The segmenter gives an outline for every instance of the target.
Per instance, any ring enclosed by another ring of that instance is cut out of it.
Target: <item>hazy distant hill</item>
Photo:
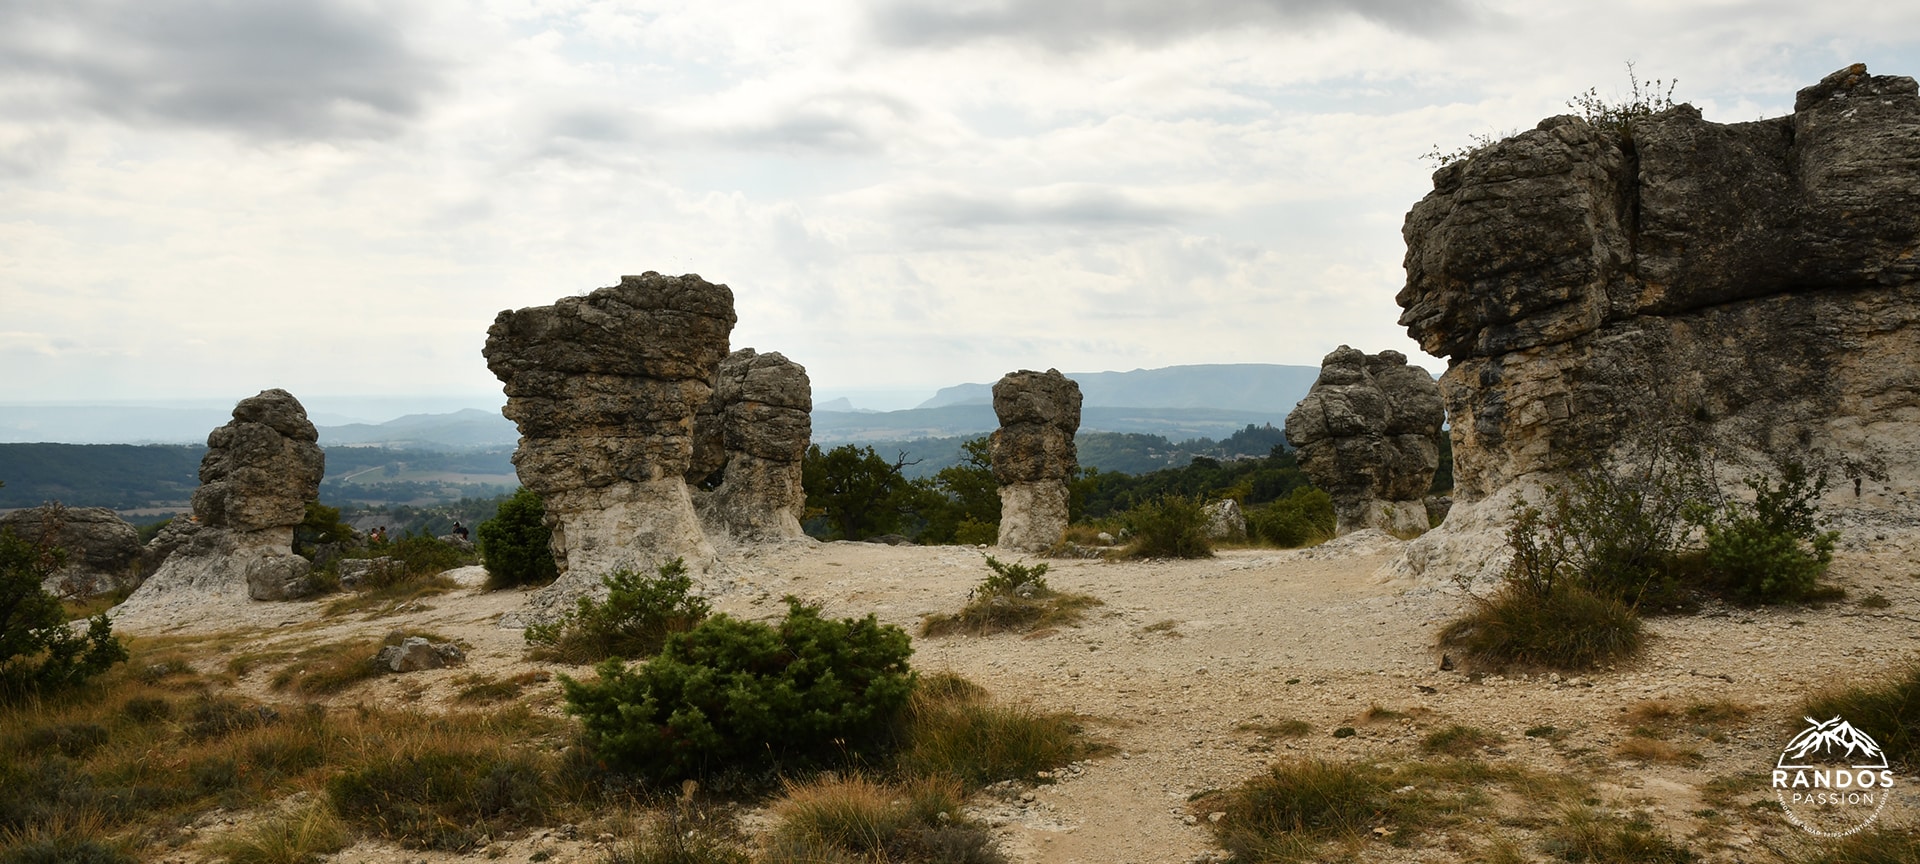
[[[1317,367],[1270,364],[1204,364],[1125,372],[1067,373],[1080,385],[1083,396],[1081,431],[1158,435],[1177,442],[1195,438],[1224,438],[1249,425],[1281,424],[1319,375]],[[999,425],[991,407],[991,384],[963,384],[945,388],[915,409],[885,412],[814,411],[813,441],[824,444],[859,443],[977,435],[990,432]]]
[[[1080,386],[1085,406],[1223,409],[1284,417],[1307,393],[1320,371],[1317,367],[1272,364],[1199,364],[1120,372],[1065,373]],[[958,405],[991,405],[991,384],[970,383],[943,388],[917,408],[926,409]]]
[[[963,404],[886,412],[813,412],[812,441],[825,445],[965,436],[991,433],[999,424],[990,404]],[[1207,408],[1144,408],[1089,406],[1082,409],[1081,431],[1157,434],[1176,441],[1202,437],[1223,438],[1247,426],[1284,422],[1284,413],[1266,413]]]
[[[84,444],[204,443],[209,431],[231,420],[232,405],[207,404],[172,407],[90,405],[21,406],[0,404],[0,443],[29,443],[50,442]]]
[[[318,427],[322,446],[350,445],[374,445],[423,449],[459,449],[511,447],[517,444],[519,435],[514,424],[497,411],[465,409],[447,414],[412,414],[379,424],[354,424]]]

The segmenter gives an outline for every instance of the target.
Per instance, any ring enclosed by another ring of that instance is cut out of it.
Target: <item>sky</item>
[[[1429,152],[1530,128],[1591,87],[1608,99],[1629,93],[1628,66],[1723,123],[1790,113],[1795,91],[1854,61],[1879,74],[1920,75],[1920,4],[1876,2],[1536,2],[1532,0],[863,0],[644,2],[569,0],[0,0],[0,403],[242,398],[270,386],[306,395],[501,397],[479,351],[495,314],[615,284],[624,273],[694,273],[732,287],[739,321],[731,345],[779,352],[808,367],[817,395],[931,391],[1024,368],[1097,372],[1196,363],[1314,363],[1338,345],[1400,352],[1438,372],[1397,324],[1405,212],[1431,189]]]

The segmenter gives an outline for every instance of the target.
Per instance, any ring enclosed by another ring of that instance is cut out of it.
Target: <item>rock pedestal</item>
[[[760,354],[749,348],[733,352],[720,364],[712,397],[696,420],[693,464],[687,479],[698,487],[694,493],[707,527],[738,540],[757,542],[791,540],[805,537],[800,521],[806,507],[801,468],[811,435],[811,387],[805,368],[776,352]]]
[[[1042,553],[1058,543],[1068,523],[1068,481],[1078,462],[1074,440],[1080,420],[1082,397],[1077,383],[1052,368],[1045,373],[1023,370],[1004,375],[993,387],[993,403],[1000,425],[990,441],[993,467],[1002,503],[998,545],[1006,549]]]
[[[1439,386],[1425,370],[1407,364],[1405,356],[1392,350],[1371,355],[1343,345],[1324,358],[1320,376],[1307,395],[1288,416],[1284,433],[1298,452],[1298,462],[1316,486],[1328,492],[1334,502],[1337,535],[1368,527],[1396,533],[1418,533],[1429,528],[1424,500],[1438,466],[1438,440],[1445,417]]]
[[[176,519],[169,538],[175,547],[153,575],[119,608],[134,615],[149,607],[192,601],[195,596],[281,600],[312,594],[307,560],[292,553],[293,528],[304,518],[306,502],[315,501],[324,472],[324,454],[317,444],[317,432],[298,400],[285,390],[271,389],[237,403],[229,423],[211,431],[199,473],[201,485],[194,494],[192,520]]]
[[[1501,510],[1513,489],[1546,483],[1581,460],[1617,458],[1624,449],[1678,438],[1712,446],[1727,485],[1782,458],[1829,466],[1838,482],[1821,504],[1843,524],[1902,531],[1920,520],[1920,381],[1920,217],[1920,89],[1910,77],[1872,76],[1854,65],[1800,91],[1791,116],[1733,124],[1710,123],[1688,105],[1634,121],[1631,138],[1572,116],[1555,117],[1434,173],[1434,190],[1406,216],[1406,285],[1397,297],[1409,335],[1450,364],[1440,381],[1452,423],[1456,506],[1448,521],[1496,526],[1496,518],[1471,518],[1485,503]],[[1434,563],[1454,560],[1437,549],[1421,550]]]
[[[568,605],[572,598],[599,590],[599,575],[622,568],[646,571],[679,557],[698,570],[715,555],[701,530],[685,478],[692,464],[695,414],[707,403],[735,321],[732,290],[691,275],[671,277],[649,272],[585,295],[564,298],[551,305],[501,312],[489,330],[484,352],[490,369],[503,381],[508,400],[503,412],[520,427],[521,438],[513,460],[522,483],[543,497],[561,577],[529,602],[535,615]]]

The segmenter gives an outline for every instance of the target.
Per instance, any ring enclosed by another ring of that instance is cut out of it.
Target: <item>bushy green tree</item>
[[[803,461],[803,482],[807,495],[807,512],[824,518],[831,539],[857,540],[900,531],[918,502],[918,490],[903,474],[904,460],[889,462],[870,447],[845,445],[824,451],[817,445],[810,445]]]
[[[445,571],[473,563],[470,553],[423,530],[410,532],[387,544],[384,553],[402,564],[406,576],[415,577],[436,575]]]
[[[597,666],[598,680],[581,682],[561,675],[568,711],[581,718],[586,747],[609,767],[664,783],[728,767],[803,764],[876,748],[912,693],[915,677],[907,662],[912,650],[906,633],[869,615],[863,619],[822,619],[818,609],[788,597],[788,613],[777,627],[718,614],[690,631],[670,636],[659,657],[633,669],[616,659]]]
[[[341,513],[340,508],[328,507],[317,501],[308,501],[305,506],[303,520],[294,528],[294,548],[297,553],[311,558],[320,545],[327,544],[347,544],[354,541],[354,530],[340,519]]]
[[[552,582],[557,576],[557,566],[550,547],[551,531],[546,525],[544,503],[536,493],[523,487],[500,504],[493,518],[481,523],[476,530],[476,538],[488,574],[487,587],[492,590],[528,585],[540,585]]]
[[[693,583],[681,558],[660,566],[654,575],[644,575],[631,570],[619,570],[601,577],[609,593],[604,601],[588,597],[578,598],[576,608],[554,622],[526,627],[524,639],[536,652],[569,662],[588,663],[615,657],[634,659],[657,655],[671,634],[688,631],[707,618],[711,605],[692,591]]]
[[[1330,495],[1324,491],[1313,487],[1299,487],[1286,497],[1247,513],[1248,533],[1258,540],[1285,548],[1293,548],[1333,538],[1336,528],[1336,516]]]
[[[919,513],[925,522],[918,539],[924,543],[992,543],[996,539],[1001,506],[998,483],[992,471],[990,438],[983,436],[963,442],[963,463],[940,470],[932,477],[914,482],[921,491]]]
[[[90,619],[84,637],[69,626],[60,601],[43,589],[43,582],[63,565],[65,553],[43,538],[32,541],[17,536],[11,528],[0,528],[0,700],[11,700],[39,693],[48,693],[74,686],[127,658],[127,651],[112,634],[110,621],[104,612]]]

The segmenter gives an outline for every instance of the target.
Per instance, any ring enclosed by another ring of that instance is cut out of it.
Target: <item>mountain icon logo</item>
[[[1808,727],[1800,731],[1784,748],[1776,767],[1785,769],[1812,768],[1817,763],[1843,762],[1857,768],[1886,768],[1888,764],[1884,751],[1874,739],[1838,715],[1824,722],[1805,716]]]
[[[1824,721],[1805,716],[1807,726],[1795,734],[1783,748],[1772,772],[1772,789],[1786,819],[1810,834],[1831,838],[1852,835],[1876,820],[1894,793],[1897,780],[1884,749],[1874,738],[1842,717],[1836,716]]]

